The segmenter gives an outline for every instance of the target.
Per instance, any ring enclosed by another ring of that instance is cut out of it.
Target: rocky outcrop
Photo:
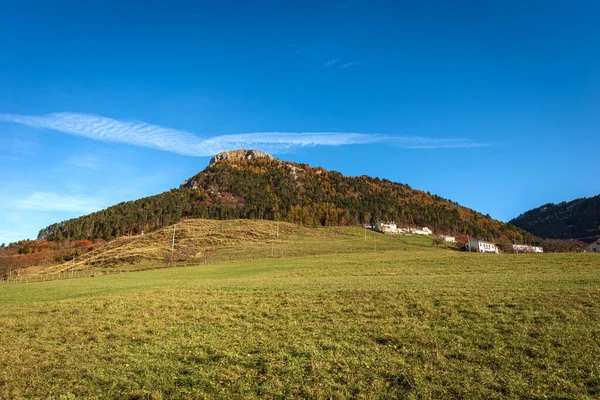
[[[267,158],[272,160],[276,158],[264,151],[256,150],[246,150],[242,149],[240,150],[234,150],[222,152],[218,154],[211,158],[209,165],[210,166],[220,161],[227,160],[236,159],[240,159],[251,160],[259,158]]]
[[[217,154],[211,158],[210,162],[208,167],[209,167],[221,161],[230,160],[252,160],[260,158],[266,158],[270,160],[278,160],[270,154],[263,151],[257,150],[252,150],[240,149],[238,150],[234,150],[222,152]],[[195,179],[195,176],[181,183],[180,188],[197,189],[199,188],[198,184]]]

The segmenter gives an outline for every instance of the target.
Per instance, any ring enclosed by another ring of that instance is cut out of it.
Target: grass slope
[[[0,396],[7,398],[387,398],[594,398],[600,397],[600,275],[598,258],[587,254],[505,255],[468,254],[415,246],[405,251],[357,252],[338,243],[339,254],[224,263],[194,267],[146,271],[138,273],[0,287]]]
[[[430,251],[431,238],[416,236],[395,236],[385,235],[355,227],[328,227],[310,228],[288,223],[260,220],[227,220],[189,219],[181,222],[175,228],[171,226],[146,235],[122,237],[76,259],[74,265],[70,262],[47,267],[29,268],[28,274],[55,273],[59,271],[70,271],[73,266],[76,271],[82,271],[99,268],[112,270],[125,268],[131,270],[151,267],[164,264],[166,258],[171,256],[173,233],[175,229],[175,249],[174,258],[179,260],[188,259],[190,263],[203,264],[226,261],[314,255],[341,252],[361,252],[376,248],[380,250],[418,249]]]

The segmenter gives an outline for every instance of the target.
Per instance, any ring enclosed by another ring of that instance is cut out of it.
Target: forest
[[[600,237],[600,195],[592,197],[578,199],[568,202],[562,202],[558,204],[550,203],[524,213],[509,222],[543,238],[570,239],[578,239],[588,243]]]

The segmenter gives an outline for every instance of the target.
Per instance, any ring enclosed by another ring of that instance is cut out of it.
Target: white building
[[[380,221],[375,224],[374,228],[375,230],[383,233],[400,234],[407,234],[428,235],[432,235],[433,233],[431,229],[427,227],[419,228],[416,229],[408,227],[409,228],[404,228],[398,227],[395,222],[384,222]]]
[[[470,239],[465,245],[467,251],[477,251],[483,253],[492,253],[497,254],[499,253],[498,248],[495,244],[486,242],[480,241],[476,239]]]
[[[427,227],[424,227],[420,229],[413,229],[412,232],[413,234],[422,235],[432,235],[433,233],[431,229]]]
[[[439,235],[440,238],[446,242],[452,243],[456,243],[456,237],[447,235]]]
[[[543,248],[538,246],[523,245],[521,244],[518,245],[516,244],[513,245],[513,249],[515,252],[522,253],[543,253]]]
[[[379,221],[375,224],[374,228],[378,231],[384,233],[397,233],[398,229],[396,223],[394,222],[383,222]]]
[[[587,252],[596,253],[600,253],[600,239],[598,240],[597,240],[593,243],[589,245],[586,249]]]

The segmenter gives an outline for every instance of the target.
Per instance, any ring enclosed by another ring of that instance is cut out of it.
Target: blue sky
[[[0,243],[34,236],[46,225],[173,188],[205,167],[212,153],[231,148],[259,148],[275,153],[279,158],[321,166],[350,175],[369,175],[385,178],[440,195],[504,221],[538,205],[600,194],[598,173],[600,105],[600,3],[593,1],[504,1],[412,2],[390,1],[238,1],[199,2],[69,1],[19,1],[4,1],[0,7],[0,224]]]

